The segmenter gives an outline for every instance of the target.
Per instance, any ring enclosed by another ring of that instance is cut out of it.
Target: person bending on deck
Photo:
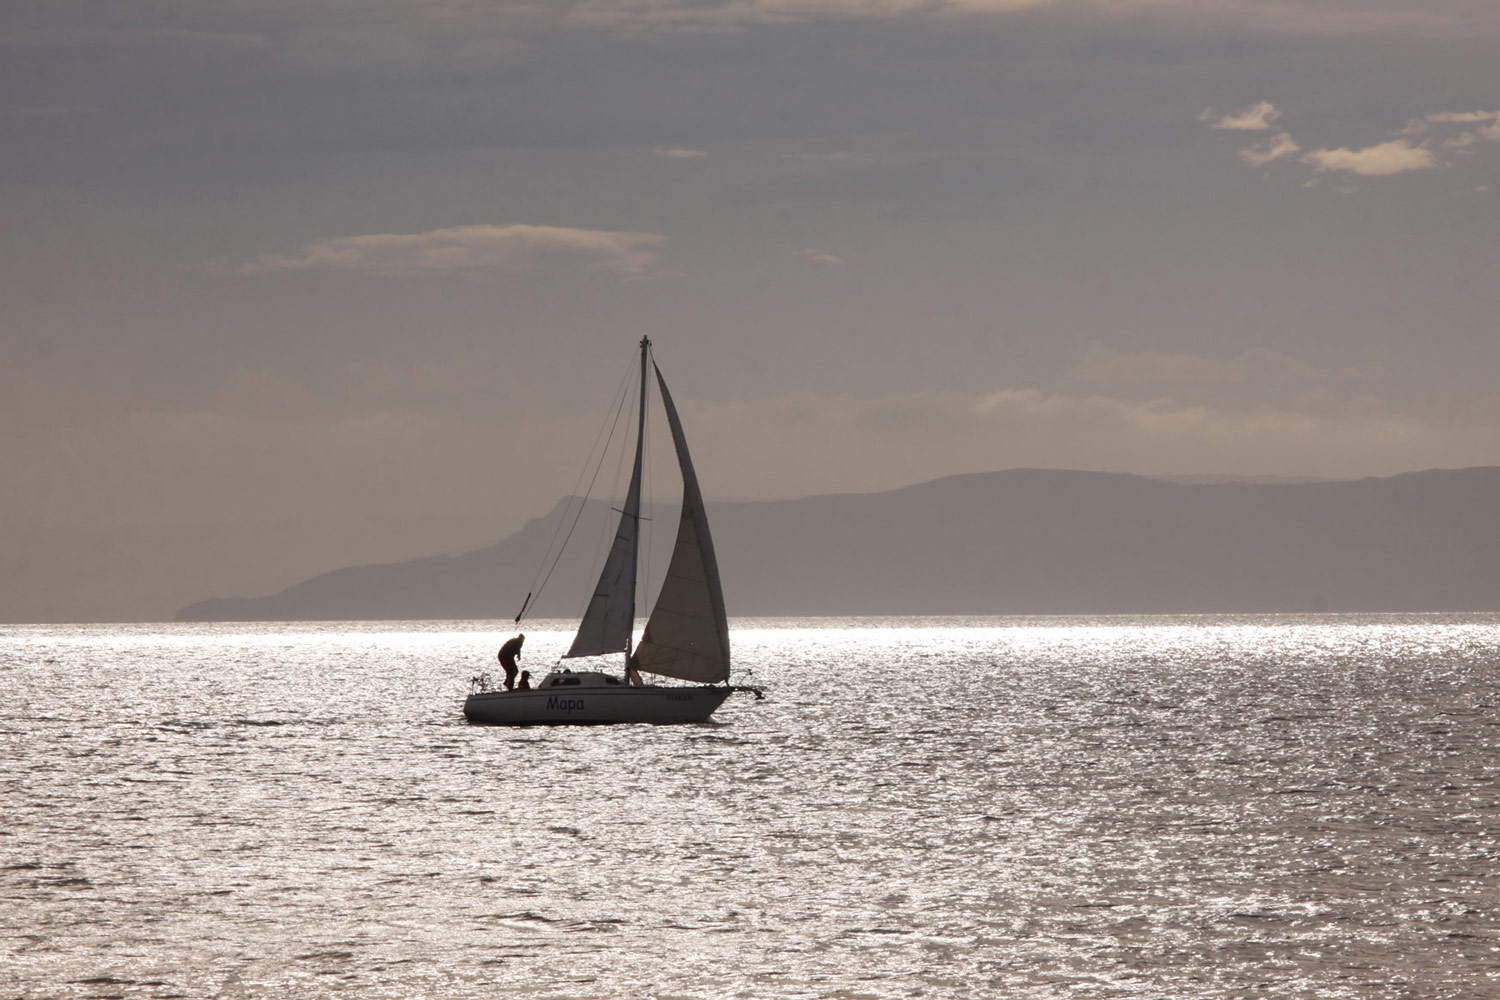
[[[497,657],[505,672],[504,688],[508,691],[514,689],[515,682],[518,671],[517,660],[521,654],[524,641],[524,634],[519,634],[514,638],[509,640],[500,647]]]

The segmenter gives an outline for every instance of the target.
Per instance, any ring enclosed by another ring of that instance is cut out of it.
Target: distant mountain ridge
[[[1180,483],[1123,474],[1026,469],[956,476],[880,493],[825,495],[792,500],[711,502],[709,511],[731,616],[783,615],[1245,613],[1324,611],[1500,611],[1500,468],[1484,467],[1345,481]],[[181,609],[180,621],[508,618],[519,610],[561,520],[567,501],[496,545],[459,555],[336,569],[266,597],[205,600]],[[591,589],[610,511],[591,501],[532,613],[539,617],[577,617]],[[649,509],[654,535],[646,560],[651,589],[658,583],[678,517],[675,506]]]

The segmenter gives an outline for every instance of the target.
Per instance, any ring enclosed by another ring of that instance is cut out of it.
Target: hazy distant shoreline
[[[818,496],[795,500],[715,502],[710,511],[732,616],[822,616],[1492,611],[1500,608],[1500,468],[1484,467],[1355,480],[1177,482],[1122,474],[1023,469],[951,477],[883,493]],[[508,619],[531,588],[564,502],[497,545],[458,555],[339,569],[267,596],[209,599],[182,608],[179,621]],[[592,547],[576,545],[558,566],[534,610],[538,617],[575,618],[594,571]],[[660,550],[672,532],[659,528],[647,557],[648,571],[666,566]],[[580,533],[607,519],[606,505],[595,501],[586,512]],[[675,508],[658,506],[651,515],[657,525],[675,525]]]

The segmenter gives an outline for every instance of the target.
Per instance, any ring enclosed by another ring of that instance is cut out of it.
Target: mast
[[[648,358],[650,346],[649,338],[643,336],[640,343],[641,356],[637,438],[633,472],[631,483],[634,495],[626,500],[626,510],[636,510],[637,528],[630,538],[630,595],[628,623],[624,660],[625,676],[629,678],[630,664],[633,649],[633,626],[636,610],[636,586],[639,552],[639,514],[643,459],[643,448],[646,429],[646,411],[648,384]]]

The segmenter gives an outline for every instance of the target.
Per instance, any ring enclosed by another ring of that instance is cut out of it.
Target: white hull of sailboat
[[[705,723],[733,691],[728,687],[621,686],[517,691],[489,691],[468,695],[464,705],[464,714],[471,722],[500,725],[591,725],[632,723],[655,724]]]

